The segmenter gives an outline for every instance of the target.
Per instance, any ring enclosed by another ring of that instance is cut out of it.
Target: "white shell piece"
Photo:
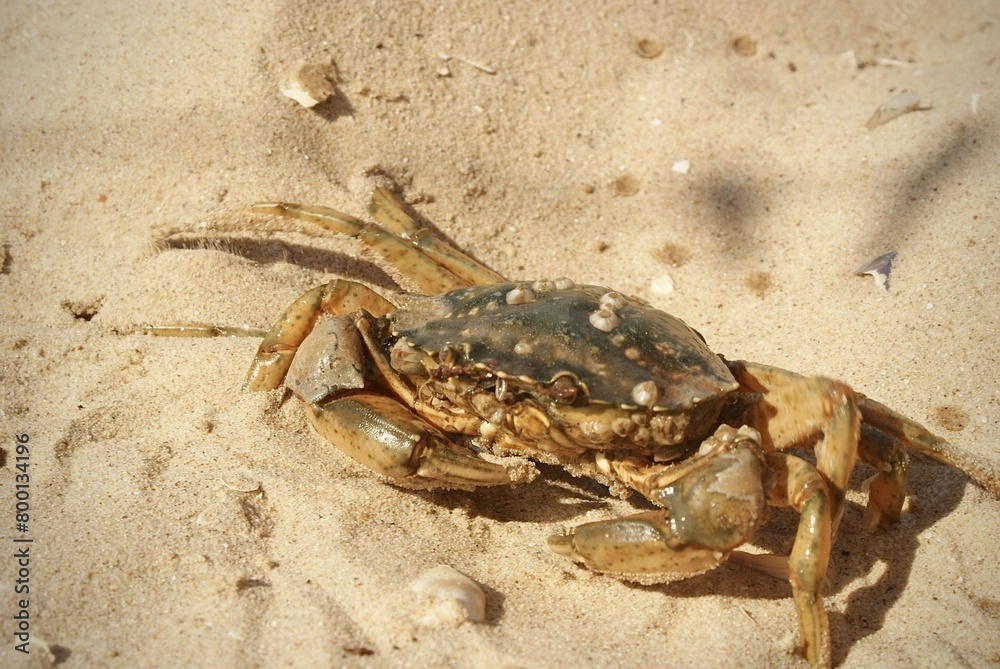
[[[492,423],[484,421],[480,424],[479,431],[479,436],[488,443],[493,441],[498,431],[497,427]]]
[[[668,274],[664,274],[653,280],[650,287],[652,291],[660,295],[668,295],[674,291],[674,283],[672,278]]]
[[[877,287],[885,291],[889,291],[889,277],[892,267],[893,262],[897,254],[896,252],[889,252],[876,258],[857,269],[854,273],[859,276],[867,274],[872,276]]]
[[[479,623],[485,621],[485,594],[477,583],[465,575],[446,565],[440,565],[425,572],[411,584],[411,588],[421,599],[421,608],[416,620],[421,624],[430,627],[457,627],[467,621]]]
[[[671,170],[674,172],[687,175],[690,170],[691,164],[689,160],[681,160],[675,162],[672,166]]]
[[[301,62],[297,67],[286,84],[281,90],[282,94],[294,100],[306,108],[311,108],[331,97],[335,90],[334,85],[327,77],[327,67]]]
[[[902,91],[894,96],[888,101],[876,110],[866,123],[866,127],[871,130],[878,126],[886,123],[906,113],[920,109],[920,97],[915,91]]]
[[[596,451],[594,456],[595,460],[595,463],[600,470],[601,471],[606,474],[611,474],[612,471],[607,457],[605,453],[601,451]]]

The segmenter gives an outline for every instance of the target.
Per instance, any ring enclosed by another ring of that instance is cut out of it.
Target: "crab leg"
[[[584,524],[564,535],[549,537],[549,547],[555,552],[582,562],[592,570],[622,573],[661,573],[682,577],[703,572],[720,564],[755,532],[763,517],[763,495],[772,506],[790,506],[800,514],[800,523],[789,559],[738,553],[741,563],[773,573],[778,563],[791,584],[799,623],[800,643],[805,658],[814,665],[829,668],[831,661],[829,626],[822,598],[822,588],[829,561],[832,531],[830,495],[825,477],[814,466],[790,454],[773,452],[763,455],[774,477],[766,491],[754,488],[761,480],[760,450],[745,433],[723,425],[713,438],[723,444],[673,470],[668,467],[649,475],[648,480],[629,481],[643,493],[664,506],[664,510],[642,513],[618,519]],[[625,481],[642,470],[626,462],[615,467]]]
[[[888,528],[899,521],[907,492],[907,478],[908,456],[906,442],[897,437],[867,424],[867,420],[871,414],[864,410],[859,443],[858,455],[862,461],[877,469],[878,473],[868,481],[868,501],[863,519],[863,527],[869,530],[877,527]]]
[[[243,327],[220,326],[201,324],[186,325],[143,326],[138,330],[144,334],[166,337],[197,338],[228,337],[246,337],[261,338],[267,335],[266,330]]]
[[[752,392],[763,393],[762,398],[752,406],[747,417],[749,423],[761,432],[764,451],[782,451],[795,447],[807,446],[819,437],[813,449],[816,454],[817,468],[825,479],[829,488],[831,518],[835,534],[843,513],[846,489],[856,461],[861,418],[852,388],[840,382],[820,377],[805,377],[782,369],[745,361],[728,361],[728,366],[742,387]]]
[[[842,511],[843,491],[855,463],[849,445],[856,442],[851,437],[850,414],[861,414],[860,430],[855,431],[858,457],[880,471],[869,484],[869,499],[863,523],[866,528],[887,527],[898,521],[907,491],[907,446],[940,462],[962,469],[976,482],[1000,499],[1000,478],[994,468],[933,434],[921,425],[878,402],[853,391],[844,384],[826,379],[805,377],[782,369],[744,361],[728,361],[728,365],[738,381],[748,390],[766,394],[756,407],[751,422],[762,431],[766,448],[770,436],[774,449],[781,450],[806,442],[821,426],[823,437],[816,449],[820,469],[830,485],[832,517],[835,531]],[[811,399],[797,390],[811,387],[815,396]]]
[[[430,295],[469,285],[424,254],[416,247],[378,225],[361,221],[356,218],[325,207],[300,205],[289,203],[260,203],[253,206],[253,211],[295,219],[321,226],[333,232],[347,235],[355,238],[382,257],[387,263],[416,285],[420,291]]]
[[[504,277],[443,241],[427,230],[420,227],[403,209],[392,193],[383,187],[377,187],[372,194],[368,210],[375,220],[387,230],[396,236],[409,241],[438,264],[465,281],[467,285],[481,285],[505,282]]]
[[[828,621],[822,598],[822,588],[829,561],[832,537],[832,529],[830,495],[825,479],[815,467],[800,458],[784,453],[771,453],[766,455],[767,462],[775,477],[775,481],[768,493],[768,501],[774,506],[790,506],[800,514],[800,522],[789,560],[788,575],[793,591],[793,597],[797,612],[802,650],[807,660],[815,666],[830,667],[831,653]]]
[[[921,425],[886,406],[870,398],[859,395],[858,403],[864,418],[864,423],[876,430],[901,441],[906,445],[920,453],[945,464],[958,468],[968,474],[971,478],[996,497],[1000,499],[1000,477],[995,469],[966,452],[962,452],[949,442],[933,434]]]
[[[862,460],[879,470],[869,483],[869,499],[864,518],[864,526],[869,529],[878,526],[885,528],[898,522],[907,491],[907,446],[924,455],[964,471],[976,482],[1000,499],[1000,479],[996,471],[971,454],[961,451],[945,440],[931,433],[924,427],[875,400],[859,395],[858,404],[863,416],[859,453]]]
[[[369,210],[378,223],[366,223],[354,217],[325,207],[280,203],[261,203],[253,206],[254,211],[300,220],[317,225],[338,234],[344,234],[355,238],[381,256],[383,260],[415,284],[422,293],[432,295],[471,285],[503,282],[503,277],[418,226],[386,189],[378,187],[373,194]]]
[[[309,290],[288,307],[262,341],[254,358],[243,385],[244,391],[272,390],[281,386],[298,348],[313,328],[320,313],[343,314],[363,309],[375,315],[381,315],[395,308],[392,304],[364,285],[344,280],[336,280]]]
[[[510,484],[511,479],[504,467],[487,461],[461,448],[394,399],[374,393],[360,392],[320,405],[310,405],[308,416],[316,430],[345,454],[358,462],[404,486],[420,488],[437,487],[467,487]]]

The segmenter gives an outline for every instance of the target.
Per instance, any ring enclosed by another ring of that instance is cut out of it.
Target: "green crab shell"
[[[441,351],[457,357],[450,365],[475,367],[506,379],[516,379],[529,384],[549,384],[569,375],[591,404],[604,404],[630,409],[644,408],[676,414],[686,412],[704,402],[713,403],[738,386],[723,360],[709,349],[702,337],[682,321],[633,298],[627,298],[602,286],[577,286],[566,280],[495,284],[458,289],[433,297],[401,295],[401,309],[388,315],[392,332],[438,361]]]

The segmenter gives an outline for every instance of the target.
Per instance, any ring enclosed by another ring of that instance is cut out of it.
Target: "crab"
[[[641,580],[686,578],[712,569],[731,557],[790,581],[798,619],[800,651],[813,666],[830,666],[832,645],[821,592],[833,542],[844,510],[848,482],[858,459],[877,470],[869,484],[864,526],[887,527],[899,520],[905,497],[908,448],[962,469],[998,496],[997,476],[922,426],[835,380],[802,375],[754,362],[728,360],[712,352],[698,331],[646,302],[603,287],[577,284],[569,279],[510,281],[418,226],[388,191],[379,187],[371,198],[372,224],[327,208],[283,203],[254,205],[257,213],[295,219],[355,238],[416,285],[420,292],[379,293],[362,284],[340,278],[307,291],[285,310],[261,343],[242,387],[248,392],[287,388],[302,400],[313,428],[342,452],[396,485],[413,488],[471,488],[527,482],[537,473],[533,461],[559,465],[572,474],[596,479],[619,497],[639,492],[659,509],[580,525],[548,539],[550,549],[591,569]],[[767,506],[790,507],[801,515],[790,556],[757,556],[738,551],[764,523]],[[789,449],[811,449],[814,464]]]

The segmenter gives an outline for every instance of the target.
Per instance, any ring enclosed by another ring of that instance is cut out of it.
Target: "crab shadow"
[[[157,245],[161,251],[176,250],[215,250],[266,265],[285,263],[309,270],[359,279],[371,285],[388,290],[398,290],[399,286],[388,274],[375,263],[344,253],[322,249],[304,244],[287,242],[279,239],[262,239],[239,236],[192,236],[186,235],[158,240]]]
[[[912,454],[909,472],[911,489],[920,497],[897,526],[886,530],[862,530],[863,506],[849,502],[833,548],[824,593],[828,598],[866,580],[871,582],[856,588],[848,595],[842,612],[828,610],[835,665],[841,663],[855,644],[881,629],[887,615],[906,589],[919,545],[918,536],[954,510],[961,501],[968,478],[963,472]],[[591,480],[572,477],[557,466],[538,465],[543,475],[530,484],[473,491],[410,491],[427,500],[446,507],[467,509],[468,513],[497,521],[574,524],[588,511],[624,504],[609,497],[607,488]],[[736,564],[727,564],[695,578],[654,585],[625,582],[630,587],[674,597],[700,597],[710,594],[747,600],[788,600],[792,612],[790,583]],[[788,554],[798,523],[798,515],[788,509],[772,509],[770,518],[754,537],[752,544],[770,553]],[[627,514],[657,508],[636,494],[626,504],[635,507]],[[851,486],[858,489],[869,470],[855,472]]]
[[[342,117],[353,117],[355,113],[355,109],[343,92],[338,88],[331,97],[312,108],[313,113],[314,113],[328,122],[333,122]]]
[[[412,494],[423,498],[433,503],[450,508],[462,508],[474,517],[481,517],[498,522],[571,523],[587,512],[596,509],[608,509],[618,501],[610,496],[608,488],[591,479],[573,477],[560,467],[536,463],[541,475],[531,483],[478,489],[474,491],[452,490],[407,490]],[[656,508],[637,495],[633,495],[636,506],[649,509]]]

